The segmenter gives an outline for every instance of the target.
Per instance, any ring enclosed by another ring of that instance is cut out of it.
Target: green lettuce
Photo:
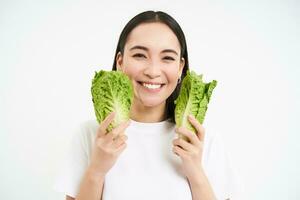
[[[91,91],[95,114],[98,122],[101,123],[111,112],[115,111],[116,115],[112,123],[109,125],[107,130],[110,131],[121,123],[126,121],[130,119],[130,110],[133,98],[133,87],[131,82],[127,75],[120,71],[107,71],[101,70],[97,73],[96,71],[92,82]]]
[[[217,84],[217,80],[212,80],[214,81],[205,84],[202,80],[202,74],[198,75],[192,71],[187,71],[187,74],[182,81],[182,86],[181,84],[180,92],[178,97],[175,101],[175,112],[174,110],[176,126],[179,127],[184,127],[191,131],[195,133],[196,131],[193,127],[188,120],[188,115],[192,115],[202,124],[204,120],[206,111],[207,111],[207,106],[210,100],[213,90]]]

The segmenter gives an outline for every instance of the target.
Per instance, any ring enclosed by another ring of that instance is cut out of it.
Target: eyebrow
[[[147,51],[149,51],[149,49],[148,48],[144,46],[137,45],[131,48],[130,49],[130,50],[139,49]],[[161,52],[164,53],[169,53],[167,52],[172,53],[173,53],[177,55],[179,54],[174,50],[172,49],[165,49]]]

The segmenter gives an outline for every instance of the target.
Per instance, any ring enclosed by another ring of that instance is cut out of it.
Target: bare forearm
[[[92,200],[101,200],[102,196],[104,181],[104,176],[96,175],[94,174],[92,169],[87,169],[87,170],[81,182],[79,192],[76,198],[76,200],[87,200],[85,199]]]
[[[203,170],[201,170],[198,174],[198,175],[188,179],[189,181],[190,186],[192,194],[192,199],[195,200],[216,200],[213,190]]]

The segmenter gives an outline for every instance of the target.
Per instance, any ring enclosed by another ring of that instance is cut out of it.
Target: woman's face
[[[184,64],[184,59],[180,57],[180,45],[176,36],[168,26],[162,23],[155,22],[151,23],[143,23],[134,28],[128,36],[123,55],[119,52],[117,56],[117,69],[122,71],[129,76],[133,84],[134,90],[134,102],[138,103],[145,106],[150,107],[161,105],[169,97],[176,87],[178,79],[180,78]]]

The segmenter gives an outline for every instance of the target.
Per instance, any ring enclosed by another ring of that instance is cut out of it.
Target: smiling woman
[[[112,70],[118,70],[124,72],[129,78],[133,86],[134,96],[130,111],[130,120],[117,127],[110,132],[105,131],[114,118],[114,113],[109,114],[99,125],[95,119],[82,123],[78,133],[74,135],[70,148],[69,156],[64,169],[55,186],[57,190],[66,193],[67,199],[112,200],[142,200],[162,199],[183,200],[241,199],[237,194],[239,187],[219,137],[210,131],[207,135],[204,128],[192,115],[189,119],[197,134],[195,134],[183,127],[175,127],[174,118],[174,100],[178,97],[181,81],[186,74],[189,67],[188,60],[187,47],[184,34],[179,25],[171,16],[163,12],[147,11],[139,14],[129,21],[121,33],[116,51]],[[186,136],[190,140],[186,141],[176,137],[176,132]]]
[[[181,76],[183,68],[185,64],[185,59],[179,56],[180,48],[179,42],[176,36],[170,28],[166,24],[158,22],[147,22],[135,27],[130,33],[127,38],[123,53],[118,52],[116,59],[116,65],[117,69],[122,71],[129,76],[132,81],[134,88],[134,100],[132,108],[132,119],[137,121],[152,122],[156,122],[164,120],[166,117],[165,112],[166,100],[173,92],[177,86],[178,80]],[[148,113],[148,115],[140,115],[137,113]]]
[[[151,90],[146,90],[141,87],[135,92],[136,99],[134,109],[141,108],[140,104],[144,101],[145,105],[142,112],[147,112],[148,116],[138,116],[141,117],[147,117],[146,122],[153,122],[151,113],[156,113],[153,115],[160,115],[158,121],[168,118],[174,122],[174,100],[177,98],[181,84],[180,80],[185,76],[189,66],[187,47],[185,36],[180,26],[175,19],[166,13],[162,12],[146,11],[136,16],[130,20],[121,32],[115,55],[113,66],[113,70],[120,70],[127,71],[131,78],[135,87],[142,86],[147,87],[146,83],[153,83],[148,85],[148,88],[157,88],[157,82],[160,87],[164,87],[157,98],[155,103],[161,107],[159,113],[149,106],[153,104],[151,97],[146,98],[147,92],[151,94]],[[159,102],[159,99],[165,98],[166,102]],[[162,113],[162,107],[164,108]]]

